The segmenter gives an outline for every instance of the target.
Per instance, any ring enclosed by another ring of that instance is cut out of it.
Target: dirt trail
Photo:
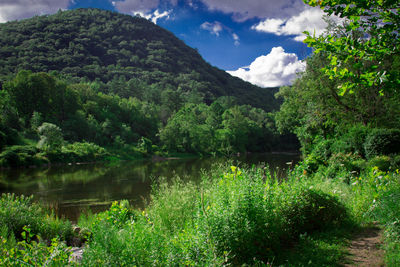
[[[367,228],[360,232],[356,234],[352,242],[351,243],[348,251],[349,255],[346,259],[344,266],[348,267],[353,266],[364,266],[377,267],[384,266],[383,254],[383,250],[381,249],[382,241],[382,230],[376,227]]]

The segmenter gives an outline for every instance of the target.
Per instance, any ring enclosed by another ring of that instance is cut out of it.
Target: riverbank
[[[11,193],[29,195],[34,195],[34,199],[40,202],[47,207],[51,207],[58,216],[63,216],[73,221],[77,221],[81,213],[90,209],[95,213],[103,211],[110,207],[111,202],[122,199],[128,199],[134,208],[143,208],[149,200],[152,186],[160,176],[170,180],[176,175],[187,181],[200,182],[203,171],[210,171],[215,164],[222,164],[230,160],[233,165],[245,166],[258,165],[264,166],[263,161],[269,166],[271,172],[285,177],[289,162],[298,162],[299,155],[292,155],[269,153],[258,154],[254,153],[230,158],[222,157],[189,157],[170,160],[148,159],[87,164],[67,164],[53,165],[40,168],[24,168],[0,170],[0,179],[4,186],[0,189],[0,193]]]
[[[384,172],[376,168],[365,169],[359,175],[352,177],[349,183],[340,179],[326,179],[320,173],[308,174],[301,164],[291,172],[287,180],[279,183],[262,168],[241,169],[233,166],[220,166],[203,175],[201,184],[185,182],[177,178],[172,181],[162,181],[154,187],[149,205],[143,210],[132,209],[127,201],[116,202],[105,212],[83,216],[79,219],[78,224],[81,229],[85,229],[88,245],[85,250],[80,264],[84,266],[99,265],[145,265],[150,264],[169,265],[254,264],[261,263],[275,265],[285,264],[294,265],[310,262],[317,264],[333,266],[339,264],[344,258],[353,231],[376,220],[384,228],[386,264],[393,267],[399,262],[398,249],[400,242],[398,238],[398,203],[396,199],[400,194],[400,175],[398,170]],[[12,236],[19,240],[24,229],[3,231],[2,260],[12,247]],[[18,221],[22,218],[34,218],[39,221],[47,217],[39,216],[22,216],[24,212],[31,213],[33,209],[26,205],[25,209],[19,208],[20,213],[7,213],[8,219],[2,214],[2,222],[11,221]],[[57,237],[70,243],[66,234],[48,229],[44,226],[38,229],[31,227],[31,233],[45,235],[49,238]],[[18,225],[40,225],[25,220]],[[58,224],[48,223],[50,229],[56,225],[61,225],[61,220]],[[3,208],[12,206],[8,203]],[[52,237],[49,233],[56,233]]]

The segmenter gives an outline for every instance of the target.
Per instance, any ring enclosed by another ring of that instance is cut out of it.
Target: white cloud
[[[299,41],[303,41],[306,36],[302,33],[305,31],[309,31],[311,35],[315,32],[317,36],[322,34],[326,28],[327,24],[323,19],[324,12],[318,8],[308,8],[299,14],[292,17],[288,19],[267,19],[252,27],[252,29],[262,32],[273,33],[277,35],[295,35],[294,40]]]
[[[135,15],[140,16],[147,19],[152,21],[155,24],[157,24],[157,20],[163,18],[169,19],[171,11],[165,11],[161,13],[160,13],[158,9],[153,12],[147,13],[148,14],[138,11],[139,12],[134,12],[131,14]]]
[[[240,68],[235,71],[226,71],[230,74],[261,87],[274,87],[288,85],[296,78],[296,74],[305,70],[305,63],[298,59],[297,55],[293,53],[286,53],[282,47],[274,47],[268,55],[263,55],[255,59],[248,67]]]
[[[152,21],[152,22],[156,24],[158,19],[165,18],[167,19],[170,18],[171,10],[167,11],[162,11],[164,12],[159,11],[158,7],[160,7],[160,0],[127,0],[123,1],[113,1],[112,3],[119,12],[135,15],[138,15]],[[178,0],[170,0],[162,2],[165,4],[170,4],[174,6],[177,4]]]
[[[165,18],[167,19],[171,16],[169,16],[171,12],[172,11],[165,11],[161,13],[160,13],[158,9],[153,13],[153,16],[151,18],[152,22],[156,24],[158,19]]]
[[[57,12],[60,9],[65,9],[70,5],[70,0],[51,0],[53,1],[45,0],[0,0],[0,22],[4,22],[12,20],[28,18],[37,15],[49,14]]]
[[[222,31],[224,27],[220,22],[216,21],[212,23],[208,22],[205,22],[202,24],[200,26],[201,29],[206,30],[213,34],[217,36],[219,36],[220,32]]]
[[[216,10],[221,11],[228,14],[233,14],[233,18],[238,21],[245,21],[245,20],[257,17],[260,18],[287,18],[299,13],[299,12],[303,11],[306,7],[302,0],[278,0],[280,1],[272,0],[248,0],[244,1],[238,0],[199,0],[202,2],[211,10]]]
[[[239,39],[240,40],[239,36],[235,33],[234,33],[232,29],[217,21],[216,21],[212,23],[210,22],[205,22],[202,24],[200,26],[201,29],[208,31],[212,34],[217,35],[215,36],[219,37],[221,32],[226,31],[231,35],[234,41],[234,45],[236,46],[240,45]]]
[[[236,33],[232,33],[232,36],[234,40],[234,44],[235,46],[239,46],[240,44],[239,40],[241,39],[239,37]]]

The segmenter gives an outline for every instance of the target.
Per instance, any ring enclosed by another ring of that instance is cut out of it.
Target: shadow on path
[[[377,227],[369,227],[360,230],[353,238],[351,242],[348,250],[348,254],[343,265],[347,267],[352,266],[373,266],[375,267],[384,266],[383,255],[383,250],[381,249],[382,243],[382,230]]]

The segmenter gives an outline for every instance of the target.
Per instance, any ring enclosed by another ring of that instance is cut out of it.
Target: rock
[[[79,234],[81,230],[81,228],[77,226],[75,226],[74,228],[73,226],[73,231],[75,234]]]
[[[82,259],[83,251],[83,247],[73,247],[71,248],[72,254],[70,255],[69,262],[77,262],[79,263]]]

